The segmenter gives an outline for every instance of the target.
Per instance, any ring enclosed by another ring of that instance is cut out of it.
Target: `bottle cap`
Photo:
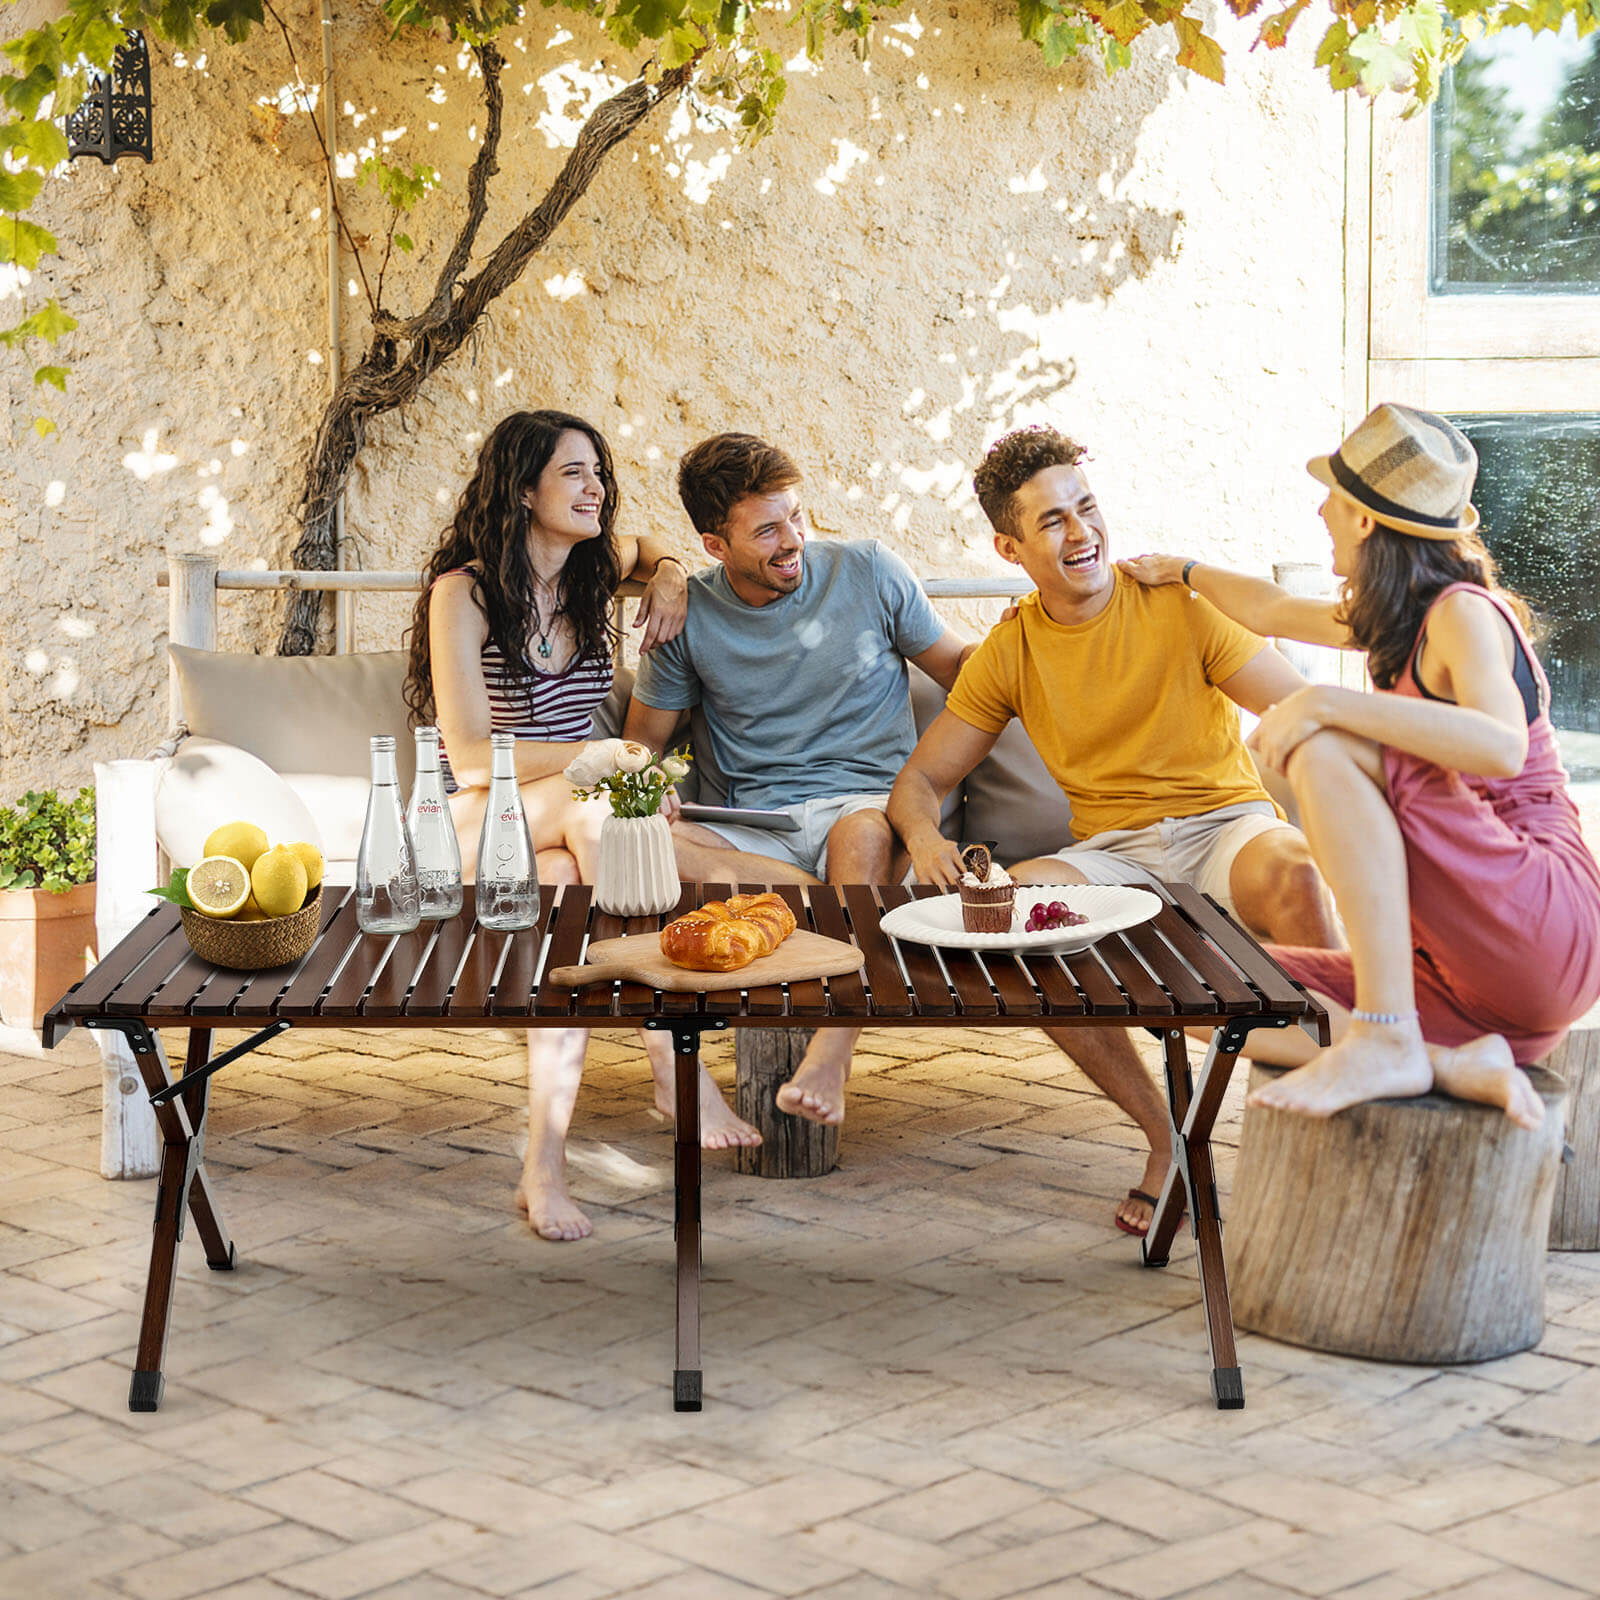
[[[514,747],[515,741],[515,735],[508,732],[492,732],[491,737],[491,747],[497,749],[510,749]]]
[[[375,735],[370,738],[370,749],[372,753],[394,752],[395,747],[395,738],[391,735]]]

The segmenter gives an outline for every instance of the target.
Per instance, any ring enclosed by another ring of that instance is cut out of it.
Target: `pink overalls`
[[[1405,838],[1417,1003],[1425,1041],[1452,1047],[1489,1032],[1505,1035],[1519,1064],[1527,1065],[1545,1055],[1600,995],[1600,866],[1584,842],[1548,717],[1548,682],[1513,612],[1495,596],[1464,582],[1444,589],[1433,603],[1462,588],[1486,595],[1511,622],[1536,694],[1526,762],[1514,778],[1492,779],[1457,773],[1391,747],[1383,750],[1388,799]],[[1275,957],[1296,980],[1350,1008],[1356,1001],[1349,953],[1295,947],[1273,949]],[[1426,629],[1426,617],[1400,678],[1389,693],[1429,699],[1416,679],[1415,663]]]

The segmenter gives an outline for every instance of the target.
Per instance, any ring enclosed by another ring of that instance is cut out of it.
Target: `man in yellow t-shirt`
[[[1012,876],[1024,883],[1141,883],[1153,878],[1186,880],[1222,901],[1242,922],[1278,943],[1327,947],[1341,943],[1331,903],[1303,836],[1286,821],[1264,788],[1239,731],[1237,706],[1257,714],[1304,683],[1278,652],[1184,587],[1144,587],[1111,566],[1105,523],[1081,467],[1083,447],[1048,428],[1012,432],[991,448],[973,481],[1002,557],[1023,569],[1036,587],[969,657],[940,717],[926,730],[892,790],[888,811],[921,881],[953,888],[963,871],[957,847],[939,833],[939,803],[987,754],[1012,717],[1018,718],[1071,804],[1073,841],[1055,854],[1015,864]],[[1144,1233],[1171,1157],[1167,1110],[1126,1035],[1106,1030],[1046,1030],[1140,1127],[1152,1142],[1144,1177],[1117,1209],[1118,1227]]]

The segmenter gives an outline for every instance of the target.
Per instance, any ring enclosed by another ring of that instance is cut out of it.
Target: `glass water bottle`
[[[496,732],[491,735],[492,760],[491,781],[479,845],[476,878],[476,904],[478,925],[497,932],[530,928],[537,924],[539,893],[535,857],[515,773],[514,735]]]
[[[437,920],[455,916],[463,905],[463,881],[460,848],[445,793],[439,757],[440,739],[438,728],[425,726],[415,729],[416,768],[414,786],[406,816],[415,856],[422,919]]]
[[[356,869],[357,924],[363,933],[394,934],[413,931],[420,921],[420,899],[414,852],[402,809],[393,736],[384,735],[371,737],[371,787]]]

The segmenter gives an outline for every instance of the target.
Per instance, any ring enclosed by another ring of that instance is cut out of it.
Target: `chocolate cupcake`
[[[1016,886],[1004,869],[994,864],[987,847],[975,844],[963,851],[961,858],[966,869],[959,884],[964,930],[975,933],[1008,933],[1012,926]]]

